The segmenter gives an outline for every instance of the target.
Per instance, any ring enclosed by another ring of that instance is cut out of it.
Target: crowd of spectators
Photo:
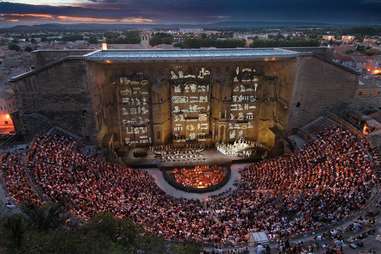
[[[108,211],[119,217],[128,217],[141,226],[148,232],[158,234],[166,239],[187,240],[211,244],[236,245],[247,243],[251,231],[266,231],[272,239],[286,239],[297,234],[320,230],[327,224],[337,222],[346,218],[366,204],[376,183],[369,146],[366,141],[341,128],[336,128],[323,131],[316,140],[300,151],[257,163],[241,171],[241,180],[236,190],[226,195],[221,195],[202,201],[173,198],[162,191],[147,172],[109,163],[97,156],[87,156],[80,152],[81,143],[60,136],[45,136],[36,138],[30,148],[26,158],[26,165],[18,163],[19,159],[7,159],[1,168],[5,174],[8,190],[18,201],[33,198],[25,178],[20,176],[23,165],[29,169],[35,182],[50,199],[63,203],[73,216],[86,220],[100,212]]]
[[[41,200],[36,193],[32,190],[31,185],[28,181],[26,173],[26,168],[19,154],[12,154],[9,153],[5,154],[0,154],[0,167],[1,171],[5,173],[2,180],[4,180],[7,190],[12,198],[18,203],[33,203],[39,205],[42,203]]]

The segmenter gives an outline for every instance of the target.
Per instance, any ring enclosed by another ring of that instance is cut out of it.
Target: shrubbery
[[[9,43],[8,45],[8,49],[11,50],[20,51],[21,49],[19,45],[15,43]]]
[[[140,35],[139,31],[129,31],[121,33],[115,32],[109,32],[105,33],[106,41],[107,43],[112,44],[139,44],[141,41]]]
[[[50,204],[43,207],[39,207],[32,205],[23,206],[23,211],[25,215],[18,214],[2,219],[0,226],[0,251],[3,247],[6,253],[19,254],[87,254],[126,254],[130,253],[163,254],[196,254],[200,253],[200,249],[197,245],[189,244],[169,244],[159,237],[143,234],[142,229],[127,219],[118,219],[107,213],[97,215],[91,219],[88,223],[81,225],[77,225],[73,223],[69,226],[67,222],[70,220],[63,207],[57,204]]]
[[[150,43],[151,46],[155,46],[161,44],[172,44],[174,42],[174,38],[171,34],[163,33],[155,33],[151,38],[149,43]]]

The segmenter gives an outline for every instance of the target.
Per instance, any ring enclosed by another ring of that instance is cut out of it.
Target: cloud
[[[125,18],[120,19],[108,18],[87,17],[64,16],[57,16],[54,18],[58,21],[62,22],[79,23],[106,23],[113,24],[117,23],[134,24],[147,24],[154,23],[153,19],[135,17]]]
[[[16,13],[12,14],[2,14],[2,18],[4,22],[13,22],[30,21],[37,22],[35,21],[46,22],[50,22],[73,23],[92,23],[113,24],[119,23],[126,24],[150,24],[154,23],[154,20],[146,18],[136,17],[114,18],[105,18],[77,16],[55,15],[33,13],[21,14]]]
[[[381,0],[263,0],[69,0],[74,4],[62,6],[36,5],[4,2],[0,2],[0,13],[7,14],[42,14],[51,15],[57,22],[65,22],[70,18],[59,19],[58,16],[73,17],[72,20],[83,20],[83,22],[99,22],[95,20],[106,22],[136,22],[151,23],[163,22],[190,23],[209,22],[225,20],[244,20],[275,21],[286,20],[294,21],[299,20],[309,21],[381,23]],[[55,3],[62,2],[62,0],[33,0],[33,2],[48,3]],[[45,21],[44,17],[40,17],[41,21]]]
[[[381,22],[381,6],[377,5],[381,0],[283,0],[94,0],[87,6],[111,6],[119,8],[122,10],[143,10],[147,14],[161,20],[165,20],[167,18],[181,20],[187,19],[202,20],[213,20],[213,17],[219,17],[228,16],[234,19],[238,19],[251,20],[255,19],[260,20],[298,20],[321,21],[329,21],[334,20],[338,21]],[[368,1],[368,5],[361,2],[363,1]]]
[[[4,18],[6,22],[15,22],[15,18],[21,21],[59,22],[68,23],[72,22],[87,23],[134,23],[154,23],[155,19],[143,15],[143,13],[137,10],[128,10],[116,8],[102,8],[102,6],[85,7],[61,6],[37,5],[22,4],[5,2],[0,2],[0,15]]]

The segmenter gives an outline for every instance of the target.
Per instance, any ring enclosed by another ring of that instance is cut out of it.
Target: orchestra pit
[[[198,193],[205,192],[210,192],[217,189],[225,184],[229,180],[230,174],[230,165],[199,165],[192,167],[182,167],[166,169],[163,169],[163,174],[166,181],[176,188],[183,190],[187,192],[194,192]]]

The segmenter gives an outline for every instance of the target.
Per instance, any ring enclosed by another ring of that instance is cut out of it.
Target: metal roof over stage
[[[214,60],[241,60],[260,59],[275,60],[278,58],[293,58],[298,56],[298,52],[279,48],[250,49],[244,48],[239,48],[235,49],[184,49],[166,50],[162,49],[128,50],[98,50],[85,55],[85,58],[90,61],[111,61],[115,62],[156,61],[185,61]]]

